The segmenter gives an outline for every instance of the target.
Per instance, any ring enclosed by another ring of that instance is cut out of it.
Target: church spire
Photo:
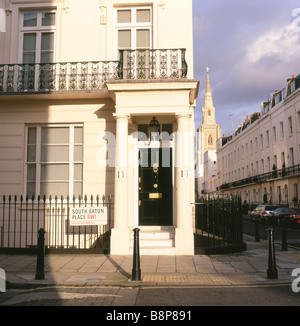
[[[203,114],[203,124],[215,125],[216,124],[215,115],[215,109],[213,105],[212,93],[211,90],[209,74],[209,72],[210,70],[208,66],[206,69],[207,73],[206,88],[205,93],[205,97],[204,106],[202,110]]]

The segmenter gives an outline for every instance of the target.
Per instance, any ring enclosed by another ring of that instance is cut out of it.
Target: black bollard
[[[287,222],[285,218],[284,221],[283,219],[281,226],[282,224],[282,251],[286,251],[288,250],[287,247]]]
[[[278,277],[278,272],[276,266],[275,250],[274,237],[274,230],[273,228],[269,228],[268,231],[269,249],[268,267],[267,274],[267,279],[277,279]]]
[[[141,281],[141,277],[140,260],[139,240],[139,231],[141,231],[137,228],[133,230],[134,232],[134,243],[133,262],[132,277],[132,281]]]
[[[38,232],[38,239],[37,258],[37,262],[36,269],[35,280],[44,280],[45,276],[44,272],[44,268],[45,248],[45,240],[44,236],[46,232],[44,229],[40,229]]]
[[[258,218],[256,214],[255,219],[255,242],[260,242],[259,227]]]

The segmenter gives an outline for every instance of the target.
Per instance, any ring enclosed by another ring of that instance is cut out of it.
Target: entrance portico
[[[115,174],[114,223],[111,233],[111,254],[120,255],[131,255],[130,242],[134,228],[138,227],[143,228],[145,224],[149,229],[167,226],[175,232],[175,242],[173,254],[180,255],[194,255],[193,220],[191,204],[194,200],[194,110],[198,89],[198,81],[194,80],[176,81],[146,82],[134,81],[108,83],[107,86],[115,104],[116,135],[115,154]],[[139,140],[138,125],[149,123],[154,115],[159,122],[173,126],[173,135],[166,143],[160,138],[155,139]],[[169,166],[164,166],[162,155],[168,158]],[[147,158],[147,164],[142,160],[141,153]]]

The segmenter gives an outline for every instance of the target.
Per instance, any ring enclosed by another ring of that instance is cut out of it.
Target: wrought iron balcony
[[[185,58],[185,49],[176,49],[152,50],[121,50],[119,56],[119,61],[79,62],[20,64],[0,64],[0,94],[31,93],[47,93],[58,92],[81,91],[95,91],[105,89],[107,81],[116,80],[137,80],[160,79],[174,79],[187,78],[187,72],[188,68]]]
[[[256,184],[270,181],[270,180],[299,176],[300,174],[300,164],[298,165],[294,165],[290,167],[284,168],[279,170],[275,169],[273,171],[258,175],[251,176],[247,178],[235,181],[231,183],[226,183],[220,186],[220,190],[225,190],[243,186],[251,184]]]

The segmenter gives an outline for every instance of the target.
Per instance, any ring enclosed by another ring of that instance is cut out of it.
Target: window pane
[[[151,22],[150,15],[150,9],[138,9],[137,12],[137,18],[136,18],[138,23],[141,22]]]
[[[36,165],[34,164],[29,164],[27,167],[27,181],[35,182],[36,178]]]
[[[74,130],[74,143],[77,144],[82,144],[83,142],[83,128],[81,127],[75,127]]]
[[[145,124],[139,124],[138,127],[138,132],[140,133],[139,136],[139,141],[147,141],[148,139],[148,131],[149,125]]]
[[[54,50],[54,33],[42,33],[41,46],[41,50]]]
[[[36,34],[34,33],[26,33],[25,35],[24,33],[23,46],[23,63],[35,63],[36,45]]]
[[[130,49],[131,47],[131,31],[129,30],[119,30],[118,33],[118,48],[121,49]]]
[[[117,22],[120,23],[131,23],[131,10],[118,10],[117,17]]]
[[[74,180],[77,181],[82,181],[83,179],[83,175],[82,171],[83,169],[82,164],[75,164],[74,167]]]
[[[296,88],[296,85],[294,80],[291,84],[291,92],[294,92]]]
[[[25,52],[27,53],[23,53],[23,63],[26,64],[34,64],[35,62],[35,52]]]
[[[69,179],[69,166],[68,164],[62,165],[52,165],[48,164],[50,165],[42,165],[41,168],[41,181],[68,181]]]
[[[36,34],[34,33],[26,33],[25,35],[24,33],[23,50],[24,51],[35,51],[36,49]]]
[[[137,30],[136,43],[137,41],[137,48],[149,48],[150,46],[150,31],[148,30]]]
[[[77,162],[82,162],[83,160],[83,146],[81,145],[75,145],[74,148],[74,161]]]
[[[34,145],[28,145],[27,148],[27,162],[35,162],[36,160],[36,146]]]
[[[42,52],[41,55],[41,63],[52,63],[54,60],[54,52]]]
[[[35,146],[36,142],[36,129],[35,127],[32,127],[28,128],[28,138],[27,143],[30,144],[34,144]]]
[[[23,20],[23,26],[26,27],[32,27],[37,26],[37,13],[24,13]]]
[[[54,61],[54,33],[42,33],[41,40],[41,63],[49,63]]]
[[[44,12],[46,13],[42,13],[42,26],[54,26],[55,24],[55,13],[53,12]]]
[[[34,183],[32,182],[27,182],[27,195],[30,199],[33,196],[35,196],[35,181]]]
[[[165,141],[169,141],[173,140],[173,134],[172,136],[173,130],[173,125],[171,124],[163,124],[162,127],[162,140]]]
[[[43,127],[42,130],[42,144],[69,144],[69,128],[67,127]]]
[[[68,162],[69,160],[69,147],[68,145],[62,146],[53,146],[55,145],[50,146],[42,145],[41,152],[41,162],[46,162],[44,163],[51,162]]]
[[[34,128],[28,128],[28,132],[27,147],[27,162],[35,162],[36,160],[36,128],[32,127]]]
[[[82,196],[82,182],[75,182],[74,185],[74,195],[77,199],[80,196]]]
[[[61,183],[59,182],[41,182],[41,188],[40,195],[43,196],[45,195],[47,197],[51,195],[52,196],[56,196],[56,195],[60,197],[61,195],[65,197],[69,194],[69,186],[68,182]]]

